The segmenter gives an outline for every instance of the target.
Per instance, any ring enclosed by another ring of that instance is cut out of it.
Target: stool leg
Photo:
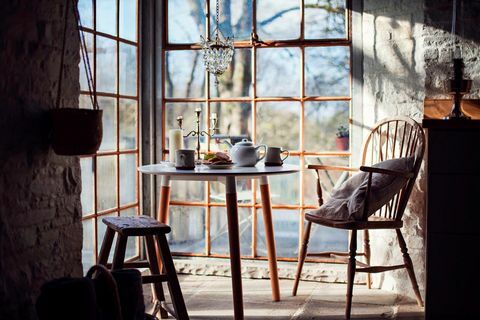
[[[150,268],[151,275],[160,274],[159,262],[157,258],[155,244],[153,236],[145,236],[145,241],[147,252],[147,256]],[[162,282],[152,283],[154,295],[154,298],[159,301],[165,301],[164,290],[163,292]],[[160,318],[168,318],[168,312],[160,306]]]
[[[178,320],[188,320],[189,318],[184,301],[180,286],[178,280],[175,268],[168,244],[165,234],[157,235],[157,242],[160,249],[161,256],[166,273],[168,281],[168,285],[171,297],[176,315]]]
[[[106,266],[108,261],[108,259],[112,245],[115,233],[114,230],[107,226],[107,227],[102,244],[98,259],[98,264]]]
[[[118,234],[117,241],[113,259],[112,268],[112,270],[115,270],[122,269],[124,264],[125,254],[127,245],[127,241],[128,237],[119,233]]]

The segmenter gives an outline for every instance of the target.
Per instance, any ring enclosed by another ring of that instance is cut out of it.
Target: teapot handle
[[[263,145],[260,145],[256,147],[255,146],[255,150],[258,151],[259,148],[263,147],[264,149],[264,154],[260,157],[257,156],[257,162],[263,159],[266,155],[267,146],[265,144],[261,144]]]

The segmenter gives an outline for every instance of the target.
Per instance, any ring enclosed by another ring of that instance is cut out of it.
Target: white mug
[[[179,149],[181,150],[176,150],[175,157],[175,166],[177,169],[190,170],[195,168],[195,152],[194,150],[186,149]]]
[[[289,151],[287,150],[283,150],[282,148],[278,147],[268,147],[267,150],[265,158],[265,165],[270,166],[278,166],[283,165],[284,160],[289,156]],[[282,159],[281,155],[286,152],[286,154]]]

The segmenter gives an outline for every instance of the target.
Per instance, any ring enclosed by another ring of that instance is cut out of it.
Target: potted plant
[[[348,150],[349,148],[349,129],[343,125],[338,127],[336,134],[336,146],[337,150],[344,151]]]

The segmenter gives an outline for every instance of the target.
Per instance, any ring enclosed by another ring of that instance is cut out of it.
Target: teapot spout
[[[212,138],[217,140],[217,142],[220,142],[221,139],[221,142],[226,144],[229,149],[231,149],[233,146],[231,142],[231,137],[228,135],[214,134],[212,137]]]

